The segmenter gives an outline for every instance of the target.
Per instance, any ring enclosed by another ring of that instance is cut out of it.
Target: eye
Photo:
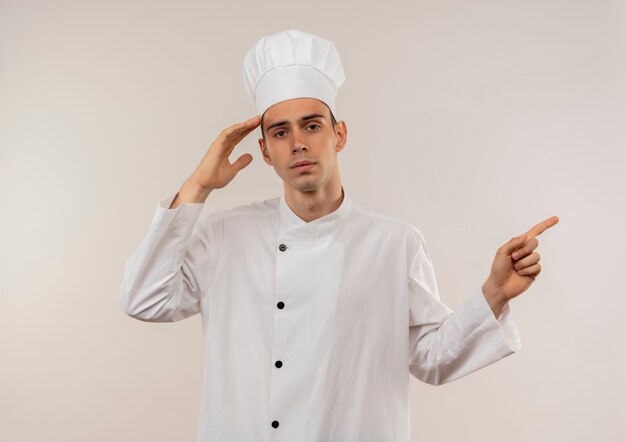
[[[278,134],[285,132],[284,130],[279,130],[281,131],[277,131],[274,135],[276,138],[276,136],[280,137]]]
[[[320,125],[313,123],[315,124],[312,124],[306,127],[310,128],[314,126],[320,127]]]

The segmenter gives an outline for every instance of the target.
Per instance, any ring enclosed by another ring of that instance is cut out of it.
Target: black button
[[[288,247],[284,244],[280,244],[279,249],[281,251],[285,251],[287,248]]]
[[[275,362],[275,366],[278,368],[279,368],[283,365],[281,361],[279,360]]]
[[[279,422],[275,420],[276,421],[273,421],[271,425],[272,425],[273,428],[277,428],[279,426]]]
[[[283,309],[285,304],[282,301],[277,303],[277,307],[280,309]]]

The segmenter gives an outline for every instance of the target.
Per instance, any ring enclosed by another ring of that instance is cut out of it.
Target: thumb
[[[238,172],[247,166],[252,162],[253,158],[251,154],[247,153],[242,155],[233,163],[233,165],[237,171]]]
[[[527,233],[525,233],[517,237],[515,237],[508,241],[502,248],[502,252],[506,255],[508,255],[518,248],[524,245],[527,239]]]

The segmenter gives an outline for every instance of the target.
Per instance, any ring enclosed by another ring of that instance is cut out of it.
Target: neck
[[[303,220],[307,222],[313,221],[335,211],[343,202],[344,194],[341,182],[337,181],[336,185],[328,186],[328,188],[321,187],[310,191],[304,192],[292,188],[286,185],[284,186],[285,194],[285,200],[290,209]]]

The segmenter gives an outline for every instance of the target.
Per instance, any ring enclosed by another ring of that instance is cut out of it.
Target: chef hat
[[[262,115],[270,107],[279,102],[295,98],[305,97],[316,98],[327,104],[336,118],[335,98],[339,87],[344,83],[345,77],[339,54],[333,43],[316,35],[296,30],[287,30],[262,37],[246,54],[243,65],[243,78],[248,97],[257,108],[258,114]]]

